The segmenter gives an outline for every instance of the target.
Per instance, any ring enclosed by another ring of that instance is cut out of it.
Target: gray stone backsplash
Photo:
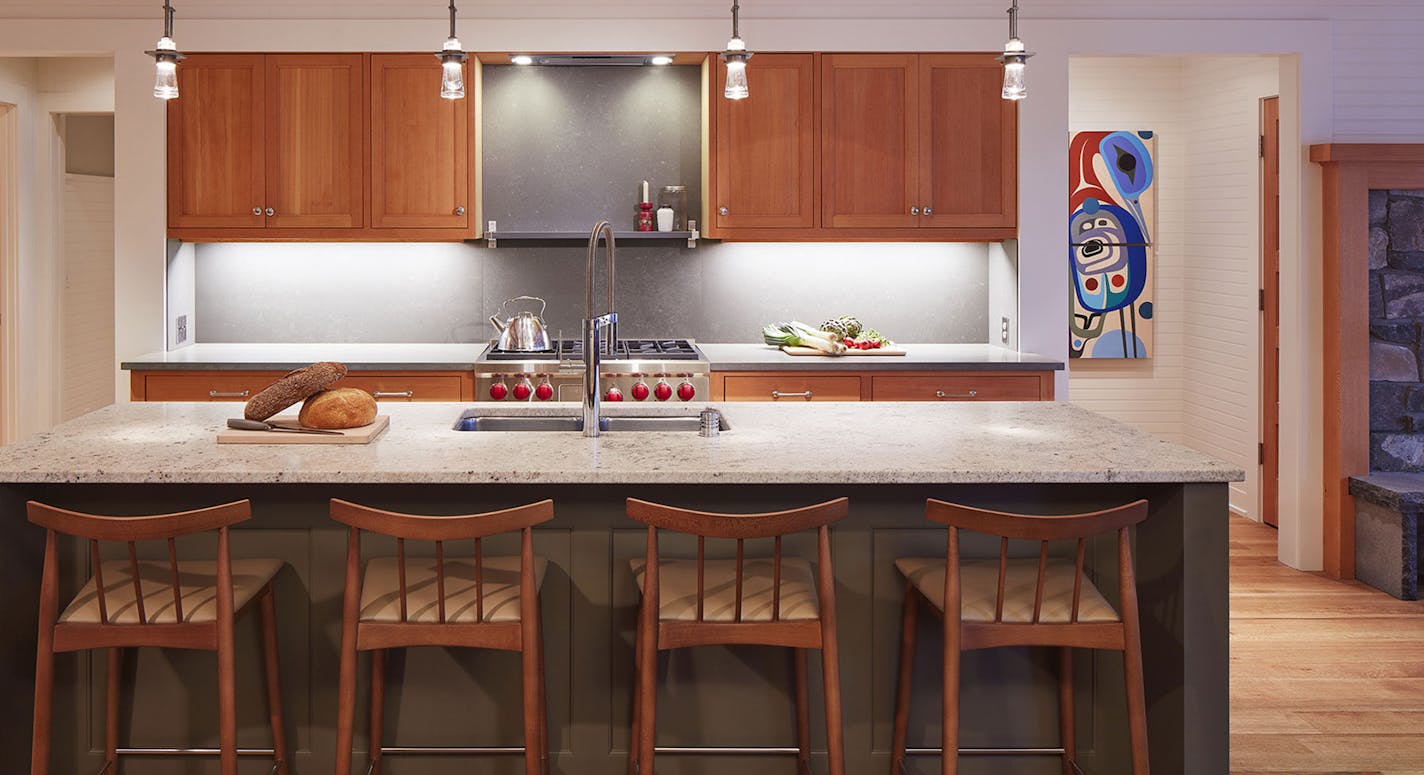
[[[1421,356],[1424,352],[1424,191],[1370,191],[1369,206],[1370,230],[1370,281],[1368,301],[1370,320],[1370,401],[1371,469],[1377,471],[1424,471],[1424,376],[1421,372]]]
[[[507,297],[537,295],[549,302],[545,320],[553,332],[576,338],[585,307],[585,249],[582,245],[504,243],[492,250],[480,244],[201,244],[196,246],[196,342],[473,342],[492,338],[494,331],[487,320]],[[892,339],[904,342],[983,343],[989,326],[988,246],[984,244],[904,243],[828,243],[722,244],[704,241],[699,247],[619,245],[616,296],[622,335],[633,337],[685,337],[718,342],[758,342],[763,324],[796,317],[812,324],[838,314],[854,314]],[[606,303],[601,250],[594,310],[601,313]]]

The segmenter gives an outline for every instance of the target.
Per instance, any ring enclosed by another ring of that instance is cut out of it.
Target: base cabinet
[[[906,372],[816,372],[794,371],[757,372],[713,372],[712,377],[713,400],[730,401],[1046,401],[1054,399],[1054,373],[1050,371],[960,371],[928,371]]]
[[[194,370],[190,371],[135,371],[131,373],[131,401],[245,401],[284,375],[285,371],[234,371]],[[455,402],[472,401],[474,390],[473,374],[462,371],[432,372],[369,371],[351,373],[333,387],[359,388],[370,393],[379,401],[418,401]]]

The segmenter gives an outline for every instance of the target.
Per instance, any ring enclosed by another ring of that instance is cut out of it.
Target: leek
[[[797,328],[797,323],[779,323],[767,325],[763,330],[763,337],[766,344],[778,347],[789,346],[807,347],[819,350],[830,355],[840,355],[847,351],[845,345],[820,336],[812,336],[804,334]]]

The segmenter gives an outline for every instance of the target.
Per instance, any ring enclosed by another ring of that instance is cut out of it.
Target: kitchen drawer
[[[861,397],[861,377],[840,375],[834,376],[788,373],[784,375],[768,376],[725,376],[724,381],[724,401],[859,401]]]
[[[357,388],[370,392],[379,401],[432,401],[457,402],[462,400],[462,379],[456,375],[418,375],[394,374],[386,375],[350,374],[335,386]]]
[[[873,401],[1035,401],[1044,400],[1041,377],[1037,374],[1000,374],[992,375],[966,373],[962,374],[873,376],[871,392]]]
[[[236,373],[215,371],[207,373],[144,374],[142,378],[143,390],[143,401],[245,401],[281,376],[282,372],[260,373],[248,372]]]

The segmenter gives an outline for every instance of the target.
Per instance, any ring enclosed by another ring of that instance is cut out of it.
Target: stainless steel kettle
[[[530,296],[519,296],[504,300],[497,315],[492,315],[489,320],[499,333],[495,347],[505,351],[524,352],[538,352],[553,349],[542,317],[547,303],[541,298]],[[504,313],[505,308],[511,303],[526,300],[539,302],[541,306],[538,314],[526,310],[517,313],[501,322],[500,318]]]

